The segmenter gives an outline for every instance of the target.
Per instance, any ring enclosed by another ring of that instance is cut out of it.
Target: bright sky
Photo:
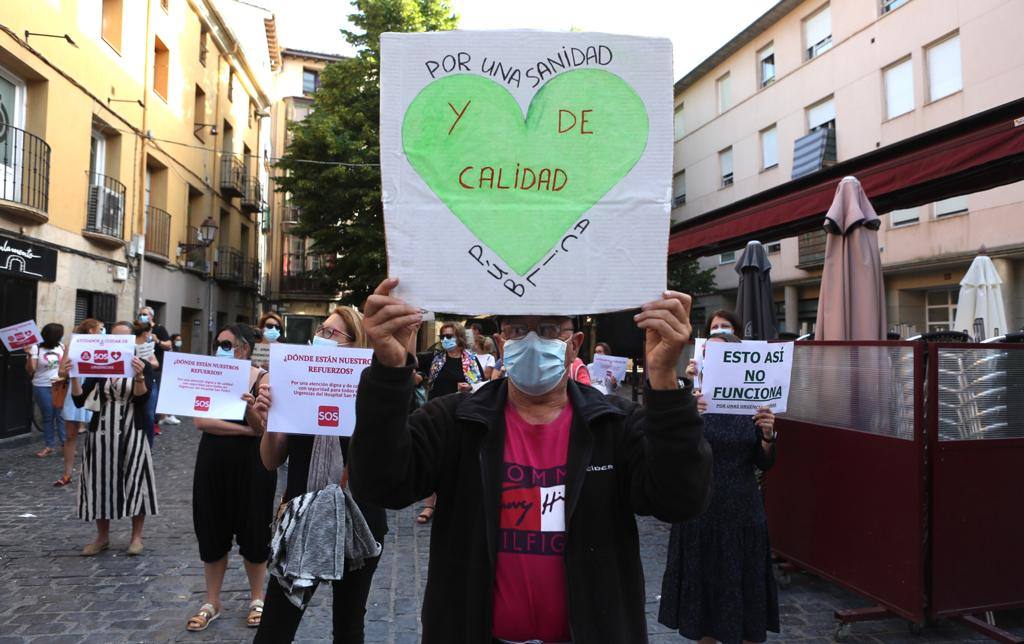
[[[455,10],[460,16],[459,28],[466,29],[528,28],[559,31],[571,29],[672,38],[674,52],[674,78],[678,79],[774,5],[777,0],[622,0],[615,2],[604,0],[452,0]],[[285,47],[346,54],[352,51],[338,33],[338,28],[347,23],[346,16],[353,11],[350,5],[342,0],[251,0],[255,3],[276,8],[281,44]]]

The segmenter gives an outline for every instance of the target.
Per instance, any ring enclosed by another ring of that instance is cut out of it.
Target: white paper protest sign
[[[73,334],[68,351],[71,364],[70,376],[76,377],[117,378],[134,376],[134,372],[131,365],[135,352],[135,337],[127,334],[110,335],[102,334]]]
[[[155,356],[155,342],[145,342],[140,344],[135,344],[135,354],[142,360],[146,361]]]
[[[620,385],[624,380],[628,363],[628,358],[603,354],[595,354],[593,363],[587,367],[593,384],[600,384],[606,387],[610,386],[609,376],[614,377]]]
[[[383,202],[390,276],[401,278],[395,294],[422,309],[467,314],[581,314],[628,309],[658,298],[665,287],[673,136],[672,57],[670,40],[606,34],[527,31],[454,31],[382,35],[380,132]]]
[[[258,343],[252,348],[251,359],[252,363],[263,368],[267,368],[269,361],[270,344]]]
[[[267,431],[302,434],[352,436],[355,424],[355,399],[361,373],[371,363],[372,349],[273,344],[270,349],[270,363],[269,376],[272,398],[267,427]]]
[[[156,411],[161,414],[230,420],[243,420],[246,404],[242,397],[250,388],[250,364],[248,360],[214,357],[168,351],[165,356]]]
[[[23,322],[0,329],[0,338],[8,352],[23,349],[29,346],[41,343],[43,341],[38,328],[34,319]]]
[[[702,392],[708,404],[707,413],[738,414],[754,414],[759,407],[767,407],[777,414],[785,412],[787,408],[792,369],[793,343],[744,342],[740,343],[716,342],[706,342],[704,354]]]

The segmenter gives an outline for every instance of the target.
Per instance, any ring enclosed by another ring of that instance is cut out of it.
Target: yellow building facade
[[[211,0],[7,0],[0,4],[0,327],[30,319],[63,324],[67,333],[84,317],[96,317],[110,325],[118,319],[132,319],[140,303],[155,307],[157,320],[172,333],[181,332],[186,351],[206,352],[209,333],[220,324],[254,320],[260,310],[260,289],[266,281],[261,255],[269,220],[265,217],[267,132],[262,132],[272,102],[259,83],[255,65],[270,63],[247,59],[234,34]],[[20,387],[16,357],[4,354],[0,370],[0,389]],[[208,218],[216,224],[216,234],[206,248],[199,234]],[[15,430],[0,426],[0,437]]]

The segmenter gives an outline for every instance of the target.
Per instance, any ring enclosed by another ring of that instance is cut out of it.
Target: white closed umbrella
[[[1002,282],[991,259],[986,255],[979,255],[972,262],[967,272],[962,280],[953,330],[958,331],[966,331],[971,336],[974,332],[974,321],[979,318],[983,319],[985,338],[990,338],[1008,331],[1003,298],[1001,287]]]

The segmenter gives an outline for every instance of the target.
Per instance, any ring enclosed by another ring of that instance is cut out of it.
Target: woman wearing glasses
[[[467,392],[472,390],[473,385],[484,380],[484,369],[476,354],[469,350],[465,331],[462,324],[455,322],[445,322],[440,329],[440,341],[441,347],[434,352],[426,375],[428,400],[441,396],[459,392]],[[424,524],[431,520],[436,504],[436,494],[425,500],[423,509],[416,519],[417,523]]]
[[[273,515],[273,501],[276,488],[276,472],[265,470],[259,460],[260,438],[265,428],[264,420],[254,411],[255,395],[267,372],[252,365],[249,375],[250,391],[242,397],[247,402],[243,420],[195,418],[196,428],[203,432],[197,452],[193,485],[193,520],[206,580],[206,600],[187,623],[187,631],[203,631],[221,614],[220,593],[233,541],[238,544],[248,579],[251,596],[247,618],[248,627],[258,627],[262,618],[264,589]],[[248,360],[256,340],[255,329],[240,323],[225,327],[217,334],[215,356]]]
[[[366,604],[372,579],[380,557],[365,560],[363,567],[353,570],[346,570],[341,581],[333,581],[333,640],[337,642],[363,642]],[[310,473],[315,441],[330,437],[315,437],[311,435],[275,433],[265,433],[260,444],[263,465],[272,471],[288,460],[287,484],[282,501],[283,505],[309,491]],[[296,606],[291,602],[275,576],[269,581],[264,617],[254,640],[255,643],[292,642],[306,608]],[[340,347],[368,347],[360,315],[356,310],[348,307],[338,307],[316,331],[313,343],[319,346]],[[387,529],[386,512],[381,508],[364,504],[355,499],[375,540],[379,543],[383,543]],[[271,402],[270,385],[264,385],[260,390],[258,410],[262,414],[268,414]],[[349,437],[339,437],[343,459],[347,458]]]

